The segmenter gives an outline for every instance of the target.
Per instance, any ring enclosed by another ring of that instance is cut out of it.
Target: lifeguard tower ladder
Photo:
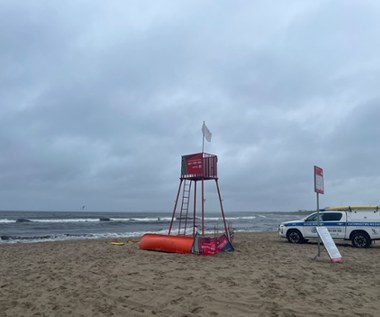
[[[215,181],[225,233],[227,238],[231,243],[231,239],[224,213],[220,191],[218,183],[217,168],[217,155],[203,153],[198,153],[182,156],[181,167],[181,176],[175,203],[169,229],[169,235],[177,230],[177,235],[191,235],[188,231],[192,230],[192,236],[195,237],[197,225],[201,227],[201,234],[204,235],[205,231],[204,218],[205,214],[204,205],[205,201],[204,192],[204,181],[213,180]],[[201,219],[200,217],[201,224],[199,224],[199,220],[197,217],[197,182],[201,181]],[[191,206],[191,192],[193,192],[192,215],[188,208]],[[180,206],[177,206],[182,189],[182,200]],[[173,229],[173,225],[176,220],[177,222],[178,228]]]

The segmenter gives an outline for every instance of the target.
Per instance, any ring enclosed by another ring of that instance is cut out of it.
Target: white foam
[[[0,219],[0,223],[15,223],[16,221],[16,220],[2,219]]]
[[[99,222],[99,218],[74,218],[70,219],[29,219],[33,222],[46,223],[65,223],[84,222]]]

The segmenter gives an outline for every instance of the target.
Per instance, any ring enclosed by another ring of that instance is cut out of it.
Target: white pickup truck
[[[380,240],[380,206],[341,206],[339,207],[330,207],[310,215],[300,220],[284,222],[279,225],[279,235],[284,238],[287,238],[290,243],[303,243],[312,238],[318,238],[316,227],[318,224],[318,213],[319,215],[319,225],[327,227],[333,239],[351,240],[353,247],[366,248],[370,246],[373,240]]]

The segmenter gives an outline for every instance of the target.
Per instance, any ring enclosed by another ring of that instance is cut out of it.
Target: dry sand
[[[138,243],[130,243],[123,246],[114,246],[108,241],[78,241],[26,244],[0,245],[0,316],[205,316],[380,316],[380,243],[368,249],[356,249],[347,244],[337,244],[345,262],[335,264],[330,262],[325,250],[316,260],[317,244],[292,245],[281,239],[274,232],[262,233],[238,234],[234,240],[235,252],[206,257],[195,255],[172,254],[139,250]]]

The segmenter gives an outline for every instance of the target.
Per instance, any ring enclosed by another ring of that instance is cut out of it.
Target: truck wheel
[[[366,232],[354,232],[351,239],[352,240],[352,244],[354,247],[361,248],[368,248],[371,244],[372,241]]]
[[[290,230],[287,234],[287,238],[290,243],[295,243],[300,244],[298,243],[303,243],[304,241],[302,234],[297,230]]]

